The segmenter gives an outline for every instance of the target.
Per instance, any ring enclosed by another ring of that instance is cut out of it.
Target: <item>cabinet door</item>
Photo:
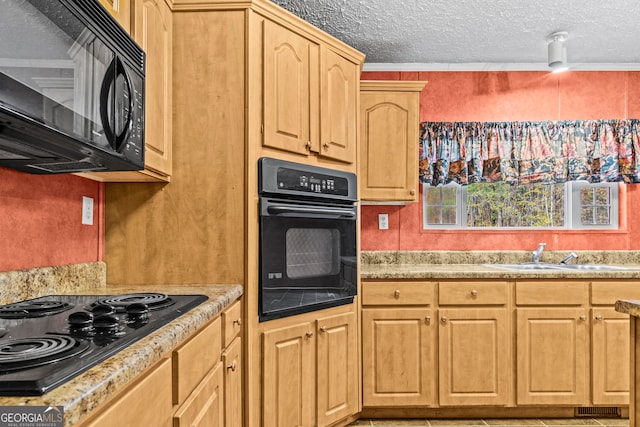
[[[354,313],[346,313],[339,315],[322,318],[317,321],[318,340],[317,345],[317,384],[318,426],[326,426],[357,412],[358,390],[358,360],[356,318]]]
[[[242,377],[241,338],[237,337],[226,349],[222,356],[224,368],[224,404],[225,408],[224,413],[224,427],[242,427]]]
[[[517,403],[521,405],[583,405],[588,403],[587,385],[588,379],[587,317],[585,308],[517,308]]]
[[[325,157],[349,163],[355,163],[356,153],[357,102],[359,94],[358,66],[328,48],[324,47],[322,51],[320,72],[321,78],[321,89],[320,93],[321,105],[321,111],[320,120],[321,124],[320,147],[320,154]]]
[[[164,359],[146,373],[128,390],[114,401],[109,403],[105,410],[101,412],[89,422],[83,425],[87,427],[107,427],[120,426],[126,424],[140,426],[171,426],[172,405],[171,398],[171,382],[172,376],[170,359]]]
[[[118,22],[127,32],[130,32],[131,25],[130,0],[99,0],[102,5]]]
[[[394,91],[393,83],[406,84],[406,82],[361,82],[360,103],[360,160],[361,200],[417,202],[419,124],[420,91],[425,82],[411,82],[416,86],[414,91]]]
[[[263,333],[263,427],[302,427],[315,425],[315,380],[316,376],[315,367],[315,343],[314,334],[315,326],[309,322]]]
[[[439,336],[439,399],[441,406],[456,405],[507,405],[510,393],[510,382],[512,373],[511,354],[511,344],[507,312],[506,308],[484,308],[474,309],[453,308],[439,310],[440,319]]]
[[[363,323],[362,339],[363,355],[363,406],[410,406],[429,405],[433,403],[434,385],[436,374],[434,359],[435,332],[431,322],[431,311],[423,308],[408,308],[392,307],[394,308],[362,309]]]
[[[306,155],[318,139],[318,69],[319,47],[303,37],[273,22],[264,20],[264,89],[263,112],[264,116],[263,131],[263,145],[269,147]]]
[[[132,33],[134,38],[146,52],[145,97],[145,168],[170,177],[172,169],[171,159],[172,123],[172,18],[171,11],[164,0],[134,0],[134,25]]]
[[[224,418],[223,369],[223,365],[219,362],[207,375],[185,402],[174,414],[173,427],[225,427]],[[139,425],[147,425],[151,426],[153,424],[136,424]]]
[[[629,347],[630,328],[629,315],[622,313],[616,312],[614,308],[592,308],[592,327],[592,369],[593,405],[629,405],[630,374]]]

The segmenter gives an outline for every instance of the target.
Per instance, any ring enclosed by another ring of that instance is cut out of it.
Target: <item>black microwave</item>
[[[144,169],[144,119],[145,53],[97,0],[14,0],[0,2],[0,137],[0,166],[38,174],[99,171],[130,171]]]

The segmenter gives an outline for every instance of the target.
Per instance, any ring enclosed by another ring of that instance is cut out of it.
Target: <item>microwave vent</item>
[[[78,172],[79,171],[85,172],[96,171],[103,171],[107,169],[107,168],[101,165],[97,165],[92,163],[88,161],[75,161],[71,162],[50,163],[36,164],[31,164],[27,166],[52,173]]]

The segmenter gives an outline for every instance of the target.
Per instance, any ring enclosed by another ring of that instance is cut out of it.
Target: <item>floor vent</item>
[[[576,407],[575,410],[575,417],[590,417],[594,416],[603,417],[621,417],[621,407]]]

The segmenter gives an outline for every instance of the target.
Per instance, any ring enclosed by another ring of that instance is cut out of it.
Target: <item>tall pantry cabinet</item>
[[[172,4],[173,36],[173,160],[170,184],[106,184],[105,259],[108,265],[108,284],[237,283],[244,285],[243,351],[245,364],[244,401],[246,426],[320,426],[333,424],[358,412],[360,399],[359,357],[357,303],[261,323],[258,319],[258,158],[265,156],[357,173],[358,104],[359,78],[364,55],[266,0],[174,0]],[[292,402],[286,414],[270,404],[271,390],[290,385],[299,380],[298,395],[277,396]],[[296,371],[287,361],[296,359],[302,364]]]

